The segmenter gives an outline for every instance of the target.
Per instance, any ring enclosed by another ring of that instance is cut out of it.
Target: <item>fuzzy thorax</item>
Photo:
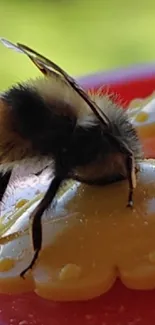
[[[38,160],[47,160],[58,159],[59,156],[68,145],[73,138],[70,155],[70,161],[74,163],[73,169],[77,168],[80,171],[83,167],[93,171],[99,163],[99,170],[106,169],[108,159],[115,152],[116,162],[112,166],[118,165],[121,159],[114,147],[108,139],[106,142],[106,136],[104,133],[104,128],[86,103],[68,84],[63,78],[59,78],[55,74],[52,79],[48,78],[38,79],[25,84],[13,87],[4,94],[0,101],[0,169],[9,169],[22,162],[29,160],[34,163]],[[125,143],[133,153],[135,159],[141,158],[141,147],[135,130],[129,121],[126,112],[117,105],[109,96],[99,93],[89,95],[99,106],[108,117],[110,121],[109,131],[121,141]]]

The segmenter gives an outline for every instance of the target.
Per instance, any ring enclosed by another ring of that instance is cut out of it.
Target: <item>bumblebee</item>
[[[11,176],[12,170],[15,166],[29,162],[34,166],[37,161],[48,162],[51,167],[51,181],[48,189],[43,198],[30,217],[32,220],[32,235],[34,254],[31,262],[26,269],[21,272],[20,276],[24,278],[25,274],[32,268],[37,259],[42,246],[42,232],[41,219],[44,212],[52,203],[60,187],[65,180],[71,179],[91,185],[104,185],[109,183],[127,179],[129,183],[129,190],[127,206],[133,206],[133,191],[136,186],[136,173],[138,164],[138,160],[142,157],[141,145],[136,131],[130,121],[127,112],[122,109],[109,95],[105,95],[100,91],[95,94],[92,92],[86,92],[77,84],[75,80],[56,64],[28,47],[20,43],[14,44],[5,39],[0,39],[4,45],[17,51],[26,54],[29,58],[37,67],[42,72],[43,76],[30,81],[17,84],[2,93],[0,99],[0,200],[2,200]]]

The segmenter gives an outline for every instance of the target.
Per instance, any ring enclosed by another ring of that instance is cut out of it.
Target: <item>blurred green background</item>
[[[155,1],[117,0],[52,0],[38,1],[0,0],[0,35],[14,42],[19,41],[26,44],[52,59],[74,76],[77,76],[104,70],[127,66],[133,64],[155,61]],[[27,58],[7,49],[0,44],[0,87],[2,89],[16,81],[39,75],[38,71]]]

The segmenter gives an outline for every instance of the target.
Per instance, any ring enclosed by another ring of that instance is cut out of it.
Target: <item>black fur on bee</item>
[[[44,212],[52,202],[59,188],[64,180],[69,179],[77,180],[87,184],[103,185],[128,178],[129,186],[128,206],[132,206],[133,202],[133,190],[136,184],[136,178],[135,176],[138,160],[142,158],[141,146],[136,131],[130,121],[126,112],[107,95],[104,95],[100,92],[87,94],[70,76],[54,63],[26,46],[18,43],[16,45],[6,40],[0,40],[7,46],[26,54],[41,71],[44,76],[35,80],[13,86],[2,94],[0,100],[0,191],[0,200],[3,197],[10,178],[12,169],[17,165],[23,164],[28,161],[33,164],[38,161],[48,161],[52,166],[51,174],[51,182],[45,196],[33,212],[31,216],[32,220],[32,234],[34,253],[33,259],[30,264],[21,274],[22,278],[28,270],[32,268],[36,260],[41,249],[42,241],[42,234],[41,219]],[[54,169],[54,178],[52,175]]]

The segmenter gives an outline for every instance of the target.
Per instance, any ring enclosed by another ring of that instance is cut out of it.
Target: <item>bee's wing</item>
[[[43,56],[27,46],[19,43],[15,44],[3,38],[0,38],[1,42],[7,47],[15,50],[21,53],[25,53],[39,69],[45,76],[49,76],[52,74],[53,70],[65,78],[65,79],[69,84],[84,100],[89,106],[94,113],[104,125],[109,125],[110,122],[108,118],[105,113],[101,110],[95,102],[91,100],[88,94],[78,85],[74,79],[70,76],[61,68],[56,64]]]
[[[11,42],[3,38],[0,38],[0,41],[7,47],[16,51],[20,53],[25,53],[17,46],[19,45],[14,44]]]

